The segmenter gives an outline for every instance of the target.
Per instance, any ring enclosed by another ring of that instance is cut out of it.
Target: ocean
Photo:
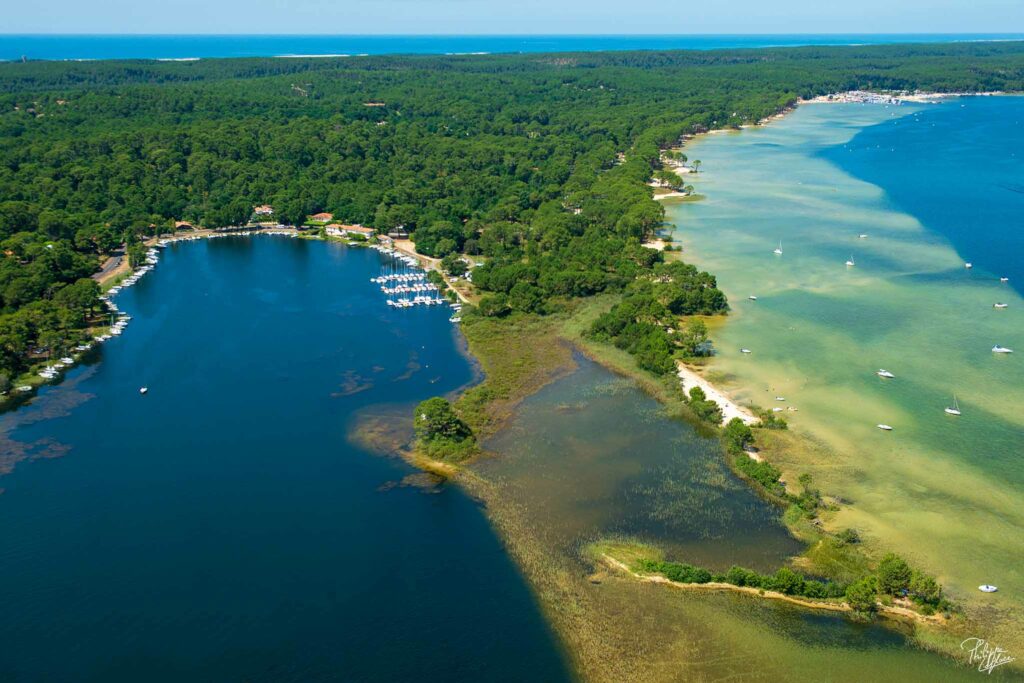
[[[514,53],[618,50],[665,50],[686,49],[699,50],[819,45],[861,45],[936,42],[1016,40],[1024,38],[1024,33],[999,33],[995,34],[824,34],[734,35],[422,35],[106,35],[0,35],[0,60],[38,59],[45,60],[148,59],[178,59],[312,55],[330,56],[335,55]]]

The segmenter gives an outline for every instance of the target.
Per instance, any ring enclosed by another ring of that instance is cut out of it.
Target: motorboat
[[[889,425],[880,423],[876,426],[881,430],[886,431],[892,431],[893,427]]]
[[[1008,307],[1008,304],[1000,302],[997,302],[992,306],[996,309],[1004,309]]]
[[[741,348],[740,351],[741,353],[746,354],[750,354],[751,352],[751,350],[746,348]]]
[[[139,388],[139,393],[142,394],[146,394],[148,391],[148,387],[144,387],[146,386]]]
[[[973,266],[974,265],[970,262],[966,262],[963,266],[967,269],[971,269]]]
[[[749,298],[748,299],[752,301],[757,301],[758,297],[755,295],[751,295],[747,297]]]
[[[992,346],[992,353],[1005,354],[1013,353],[1013,350],[1009,348],[998,345]]]
[[[987,584],[983,584],[978,587],[979,591],[987,593],[994,593],[998,591],[998,587],[993,585]]]
[[[889,371],[884,369],[880,369],[875,373],[880,377],[890,379],[895,378],[895,375]]]

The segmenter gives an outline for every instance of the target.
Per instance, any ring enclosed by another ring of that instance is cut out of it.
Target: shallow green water
[[[991,174],[971,175],[971,166],[1021,151],[1019,130],[1001,144],[979,149],[976,157],[943,167],[941,152],[935,151],[936,195],[919,197],[923,219],[904,211],[908,194],[895,186],[881,187],[858,179],[872,174],[840,164],[846,144],[852,156],[867,139],[876,146],[871,163],[890,167],[886,183],[908,182],[897,141],[937,125],[936,150],[956,148],[955,126],[940,124],[952,115],[1013,124],[1024,110],[1024,98],[1003,98],[901,108],[854,105],[809,105],[766,127],[704,137],[687,146],[688,157],[703,159],[702,173],[691,181],[708,200],[668,209],[687,259],[716,274],[734,309],[729,321],[716,332],[715,375],[741,402],[798,408],[785,414],[793,427],[821,441],[821,453],[802,461],[828,491],[852,500],[837,519],[937,572],[956,597],[980,608],[1004,611],[1007,619],[991,632],[1019,644],[1024,548],[1024,465],[1020,445],[1024,429],[1024,300],[985,264],[998,262],[1000,230],[1013,245],[1018,229],[1011,212],[980,206],[992,216],[977,226],[944,226],[941,202],[958,203],[957,187],[971,188],[965,196],[985,196],[988,203],[1020,201],[1015,193],[997,193]],[[943,413],[955,392],[964,415],[958,418]],[[999,594],[984,597],[975,590],[981,582],[1000,585]],[[971,244],[971,231],[988,230],[965,255],[953,246]],[[1000,357],[989,350],[995,343],[1017,348],[1017,354]],[[882,380],[874,374],[880,367],[895,373],[896,380]],[[894,426],[890,434],[877,429],[878,422]],[[1006,164],[1006,174],[1018,173],[1019,164]],[[994,310],[996,301],[1009,303],[1007,310]],[[784,254],[772,254],[781,239]],[[843,265],[852,255],[855,267]]]
[[[642,539],[664,548],[670,557],[724,570],[733,563],[772,571],[801,549],[779,523],[778,510],[761,500],[725,468],[718,440],[700,437],[688,424],[665,416],[658,403],[627,381],[582,358],[578,370],[525,400],[510,426],[486,445],[501,456],[477,464],[474,468],[503,487],[502,495],[520,505],[526,527],[555,562],[567,564],[578,578],[577,604],[585,604],[585,620],[610,624],[599,649],[637,658],[628,668],[634,678],[646,680],[698,680],[931,681],[972,680],[978,673],[914,646],[905,634],[877,625],[856,624],[844,617],[734,594],[683,591],[609,576],[594,584],[584,578],[589,570],[578,554],[587,541],[613,534]],[[566,609],[566,603],[555,598],[554,610]]]

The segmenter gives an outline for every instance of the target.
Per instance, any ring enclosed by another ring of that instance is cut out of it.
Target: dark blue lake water
[[[283,238],[259,237],[195,242],[168,247],[158,268],[118,298],[119,306],[135,317],[123,336],[107,343],[96,363],[73,371],[68,382],[41,392],[31,405],[0,417],[0,461],[14,470],[0,479],[0,681],[230,681],[565,680],[563,659],[527,588],[476,504],[455,487],[436,490],[390,485],[413,472],[403,461],[371,454],[349,439],[355,413],[372,405],[411,402],[459,388],[474,377],[444,310],[390,311],[368,279],[380,272],[381,257],[374,251]]]
[[[982,40],[1011,40],[1024,38],[1022,33],[997,34],[884,34],[644,35],[336,35],[0,35],[0,59],[11,60],[22,59],[170,59],[304,55],[495,53],[624,50],[710,49],[818,45],[854,45]]]
[[[914,216],[929,230],[947,238],[967,262],[994,275],[1009,277],[1009,284],[1024,295],[1024,97],[969,97],[925,107],[910,116],[899,117],[864,129],[847,144],[825,150],[825,156],[852,175],[883,188],[894,207]]]

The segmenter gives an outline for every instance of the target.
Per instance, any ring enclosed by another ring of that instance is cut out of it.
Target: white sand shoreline
[[[677,366],[677,375],[680,379],[683,390],[688,395],[691,388],[697,386],[702,389],[707,399],[711,400],[718,404],[722,411],[722,424],[728,423],[732,418],[739,418],[744,424],[753,425],[761,421],[749,410],[737,403],[721,390],[717,388],[694,369],[680,362]]]

